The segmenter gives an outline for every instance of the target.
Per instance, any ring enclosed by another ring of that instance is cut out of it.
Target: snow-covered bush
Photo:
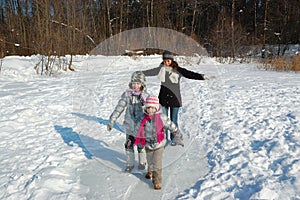
[[[38,55],[36,57],[36,62],[34,68],[37,74],[44,75],[48,75],[50,76],[62,70],[66,71],[69,70],[74,71],[74,69],[72,67],[72,56],[69,57],[71,58],[65,57],[61,57],[53,55],[50,56]]]

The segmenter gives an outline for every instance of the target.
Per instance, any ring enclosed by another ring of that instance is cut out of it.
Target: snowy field
[[[145,172],[136,170],[131,174],[124,173],[125,158],[124,147],[125,135],[122,125],[123,115],[110,133],[106,129],[107,121],[123,91],[127,89],[131,74],[137,70],[143,70],[158,66],[161,61],[161,56],[155,56],[131,58],[127,57],[77,56],[74,61],[75,72],[70,71],[57,73],[53,77],[36,75],[33,69],[37,61],[37,56],[27,57],[12,56],[2,59],[0,78],[0,106],[1,110],[0,121],[0,199],[9,200],[41,200],[124,199],[128,200],[177,199],[280,199],[300,200],[300,138],[299,134],[300,104],[300,73],[264,71],[257,69],[256,64],[220,64],[212,58],[175,58],[181,66],[196,72],[215,76],[215,79],[200,81],[183,79],[181,83],[183,102],[179,115],[179,127],[184,135],[185,148],[167,146],[164,153],[162,190],[155,191],[150,181],[144,178]],[[150,93],[158,95],[159,83],[157,77],[147,77],[147,88]]]

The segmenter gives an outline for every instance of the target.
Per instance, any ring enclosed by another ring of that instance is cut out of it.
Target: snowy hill
[[[139,69],[143,70],[158,66],[161,61],[161,56],[131,57],[76,56],[74,63],[75,72],[66,71],[53,77],[35,75],[33,68],[37,57],[21,57],[16,56],[3,58],[0,76],[1,87],[0,102],[1,113],[0,120],[0,158],[1,162],[0,181],[0,198],[10,200],[19,199],[140,199],[281,199],[300,200],[299,162],[300,154],[299,120],[300,116],[300,73],[263,71],[256,68],[256,64],[219,64],[212,58],[201,57],[195,59],[176,57],[181,66],[193,71],[216,76],[213,80],[199,81],[185,79],[181,82],[183,105],[179,114],[179,127],[184,135],[185,147],[166,147],[163,163],[163,179],[161,191],[154,191],[150,181],[144,178],[145,172],[134,170],[133,174],[122,173],[125,163],[124,143],[125,139],[121,116],[116,127],[109,133],[106,129],[107,120],[123,91],[127,88],[131,73]],[[159,82],[156,77],[147,77],[147,87],[149,92],[158,95]]]

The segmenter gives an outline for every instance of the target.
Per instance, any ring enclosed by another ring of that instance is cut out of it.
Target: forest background
[[[0,57],[2,58],[8,55],[31,55],[35,54],[63,56],[68,55],[87,54],[102,41],[112,36],[127,30],[143,27],[159,27],[171,29],[182,33],[194,39],[207,49],[212,56],[239,56],[244,46],[256,46],[261,49],[267,45],[279,45],[278,54],[283,54],[289,44],[300,44],[300,4],[299,0],[208,0],[197,1],[193,0],[81,0],[1,0],[0,15]]]

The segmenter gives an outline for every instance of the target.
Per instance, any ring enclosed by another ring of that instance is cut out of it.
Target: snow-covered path
[[[201,64],[195,64],[184,66],[191,70],[216,76],[216,78],[208,81],[198,81],[183,79],[181,86],[184,105],[179,114],[180,129],[185,135],[185,147],[167,147],[164,154],[163,185],[162,191],[153,191],[151,182],[145,179],[143,173],[136,171],[132,174],[126,174],[120,171],[124,168],[125,158],[123,145],[125,138],[121,117],[116,128],[110,132],[106,131],[107,120],[122,93],[127,87],[131,73],[139,69],[156,67],[160,61],[160,56],[141,57],[134,59],[126,57],[84,57],[78,56],[75,61],[76,72],[65,72],[54,77],[44,77],[36,76],[32,69],[35,57],[9,57],[4,59],[0,77],[0,106],[1,110],[0,121],[0,199],[142,199],[291,199],[300,199],[299,165],[300,151],[299,133],[300,105],[300,73],[260,71],[252,64],[240,64],[222,65],[217,63],[211,58],[202,58]],[[149,77],[147,87],[150,92],[157,94],[160,82],[154,77]],[[184,59],[176,58],[183,64]]]
[[[208,172],[208,166],[203,149],[198,140],[192,137],[191,131],[185,130],[183,126],[181,131],[186,132],[186,144],[185,148],[179,147],[167,147],[164,154],[163,187],[162,191],[154,191],[151,181],[144,178],[145,173],[135,171],[133,175],[124,174],[120,171],[124,169],[125,162],[124,147],[125,135],[121,125],[116,129],[111,132],[106,131],[107,120],[124,89],[124,85],[127,86],[129,81],[128,75],[133,72],[133,68],[128,69],[128,65],[122,66],[118,64],[124,61],[117,60],[111,64],[109,69],[101,69],[101,76],[96,78],[97,80],[88,79],[89,81],[77,79],[76,88],[76,92],[73,99],[74,111],[73,113],[76,117],[76,132],[91,136],[95,142],[88,141],[84,142],[84,137],[82,140],[86,149],[93,155],[95,160],[99,162],[99,167],[103,170],[100,175],[92,174],[100,183],[107,182],[106,187],[98,187],[94,188],[95,194],[101,194],[101,197],[107,199],[171,199],[175,198],[183,192],[182,187],[187,188],[202,177]],[[148,83],[148,90],[153,93],[158,93],[158,84],[156,78],[151,78],[155,83]],[[96,181],[85,181],[89,188],[93,188]],[[199,115],[194,115],[189,123],[190,124],[198,120]],[[195,127],[195,134],[199,134],[199,128]],[[99,130],[95,132],[95,127],[100,125]],[[188,119],[192,118],[187,114]],[[180,116],[185,115],[181,112]],[[118,120],[121,123],[123,119]],[[110,74],[114,74],[113,78]],[[78,106],[75,105],[78,101]],[[84,109],[84,114],[81,113]],[[84,178],[86,173],[83,173]]]

